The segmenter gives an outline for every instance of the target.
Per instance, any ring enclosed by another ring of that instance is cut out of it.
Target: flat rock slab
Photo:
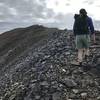
[[[89,47],[91,48],[100,48],[100,45],[93,45],[91,46]]]

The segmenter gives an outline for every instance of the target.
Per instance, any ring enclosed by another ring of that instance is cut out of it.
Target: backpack
[[[75,23],[74,27],[77,33],[80,34],[88,34],[89,30],[88,27],[88,23],[87,18],[89,17],[85,16],[87,17],[83,17],[81,16],[77,14],[73,17],[75,18]]]

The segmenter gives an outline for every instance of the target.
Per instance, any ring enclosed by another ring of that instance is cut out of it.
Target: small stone
[[[40,83],[42,86],[48,86],[49,84],[45,81]]]
[[[70,52],[66,52],[65,55],[70,55]]]
[[[97,100],[100,100],[100,96],[99,97],[98,95]]]
[[[77,83],[72,79],[67,79],[66,78],[65,83],[68,87],[73,87],[77,86]]]
[[[51,65],[50,68],[53,68],[53,65]]]
[[[12,100],[14,100],[16,96],[16,94],[12,94],[14,95],[11,95],[9,99]]]
[[[75,89],[71,90],[76,94],[80,91],[76,89]]]
[[[52,97],[53,97],[53,100],[61,100],[61,94],[57,92],[55,92]]]
[[[11,86],[16,86],[20,84],[17,82],[15,83]]]
[[[87,96],[87,93],[81,93],[81,97],[84,98],[88,97]]]
[[[35,97],[36,100],[40,100],[40,96],[38,95],[36,96]]]
[[[66,72],[66,70],[64,69],[61,70],[64,72]]]
[[[69,96],[69,98],[74,98],[72,99],[76,98],[76,93],[75,95],[72,91]]]

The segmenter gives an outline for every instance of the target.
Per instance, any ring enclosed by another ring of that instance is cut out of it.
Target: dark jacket
[[[75,14],[75,17],[74,15],[75,20],[73,28],[74,35],[79,35],[92,33],[91,34],[95,33],[94,32],[94,28],[92,20],[90,17],[86,16],[85,20],[84,18],[83,20],[80,16],[81,15]]]

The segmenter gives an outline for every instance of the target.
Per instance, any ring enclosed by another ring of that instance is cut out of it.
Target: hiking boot
[[[79,66],[82,65],[82,62],[76,61],[71,62],[72,66],[73,65]]]
[[[88,62],[89,56],[90,55],[85,55],[84,59],[87,63]]]

